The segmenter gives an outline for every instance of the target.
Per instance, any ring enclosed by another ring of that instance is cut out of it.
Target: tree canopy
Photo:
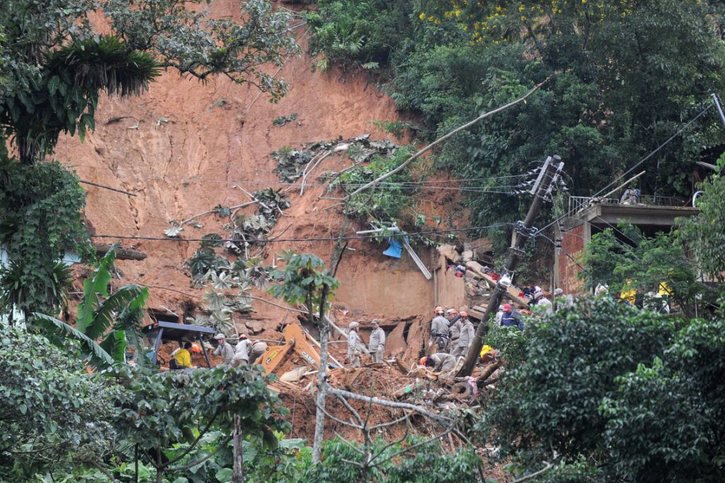
[[[455,175],[470,179],[491,178],[479,182],[485,188],[508,185],[495,177],[524,174],[534,162],[552,154],[562,155],[572,194],[590,195],[674,135],[710,104],[710,93],[725,93],[725,45],[723,38],[725,7],[718,1],[683,2],[676,0],[609,1],[458,1],[400,2],[319,0],[320,12],[309,15],[316,32],[312,47],[331,62],[377,69],[386,88],[400,109],[419,114],[431,136],[439,136],[488,110],[514,99],[551,75],[551,80],[523,104],[454,136],[438,153],[439,166],[451,169]],[[692,174],[704,149],[721,145],[725,137],[712,108],[642,166],[648,171],[640,180],[643,194],[690,196],[693,187]],[[467,195],[475,223],[483,225],[520,215],[526,200],[501,194],[475,193]],[[495,191],[512,191],[509,185]]]

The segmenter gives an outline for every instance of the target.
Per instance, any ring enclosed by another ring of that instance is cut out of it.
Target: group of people
[[[364,352],[370,354],[373,363],[382,363],[384,360],[384,356],[386,337],[385,333],[377,319],[373,319],[371,323],[372,329],[367,348],[364,344],[358,332],[360,327],[359,322],[353,320],[348,327],[348,342],[347,360],[352,367],[361,367],[361,356]]]
[[[446,312],[441,306],[437,306],[434,310],[435,315],[431,322],[430,333],[430,338],[428,350],[429,353],[447,351],[455,357],[459,357],[465,354],[473,340],[475,332],[473,324],[469,318],[467,310],[463,306],[460,311],[450,307]]]
[[[219,333],[213,337],[217,342],[217,346],[213,353],[215,355],[222,356],[224,364],[233,367],[237,367],[249,365],[249,363],[255,361],[267,350],[268,346],[266,342],[262,341],[253,341],[244,333],[240,334],[238,343],[234,346],[227,342],[225,334]]]
[[[251,341],[246,334],[240,334],[238,343],[234,346],[228,342],[226,337],[223,333],[219,333],[214,336],[217,345],[212,354],[217,356],[221,356],[224,365],[235,367],[245,366],[256,360],[267,350],[268,346],[266,342],[262,341]],[[183,369],[192,368],[191,352],[197,351],[201,352],[202,349],[195,344],[187,341],[182,341],[179,348],[172,352],[172,358],[169,364],[169,369]]]

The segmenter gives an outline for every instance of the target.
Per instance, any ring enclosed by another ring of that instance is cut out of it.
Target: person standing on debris
[[[554,297],[554,310],[558,311],[565,307],[569,307],[570,308],[574,306],[574,298],[572,295],[564,293],[563,289],[559,288],[556,288],[553,293]]]
[[[352,321],[349,325],[347,358],[352,367],[356,368],[361,366],[360,357],[361,340],[357,332],[359,328],[359,323],[356,321]]]
[[[369,345],[369,351],[372,356],[374,363],[382,363],[384,360],[384,352],[386,337],[384,330],[380,327],[378,319],[374,319],[371,323],[373,328],[370,338]]]
[[[235,352],[233,347],[227,342],[224,334],[219,333],[214,336],[214,338],[217,342],[217,348],[213,351],[213,355],[221,355],[223,359],[223,364],[231,366],[234,358]]]
[[[499,325],[501,324],[501,320],[503,316],[504,311],[503,309],[503,305],[499,305],[497,312],[495,315],[495,324]]]
[[[437,353],[420,359],[419,364],[432,369],[435,372],[447,373],[455,369],[457,358],[451,354],[445,353]]]
[[[461,330],[458,342],[452,354],[456,357],[464,356],[468,351],[468,349],[473,340],[475,332],[472,322],[470,320],[466,311],[461,311],[460,314]]]
[[[500,325],[504,327],[516,327],[523,331],[525,325],[521,316],[518,312],[514,311],[512,305],[507,303],[503,305],[503,313],[501,319]]]
[[[455,308],[451,308],[447,310],[446,316],[449,322],[449,337],[450,337],[447,349],[450,353],[456,346],[458,342],[460,335],[461,326],[460,317],[458,312]]]
[[[444,312],[442,306],[437,306],[434,310],[436,315],[431,322],[430,333],[429,352],[433,353],[444,349],[448,343],[449,333],[448,320],[443,316]]]
[[[240,334],[239,337],[240,338],[236,346],[235,353],[232,364],[233,367],[245,366],[249,364],[249,357],[251,346],[251,342],[246,334]]]

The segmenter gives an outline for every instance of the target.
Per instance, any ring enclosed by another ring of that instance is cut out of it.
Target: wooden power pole
[[[515,231],[516,235],[513,240],[505,263],[504,272],[498,282],[489,300],[488,305],[474,336],[473,340],[458,376],[470,376],[476,363],[483,344],[483,339],[486,334],[488,321],[498,308],[506,291],[523,252],[522,248],[535,230],[532,230],[533,223],[538,214],[545,199],[550,197],[556,180],[564,165],[560,157],[555,155],[547,158],[535,184],[531,191],[534,196],[526,217],[523,222],[519,221],[515,225]]]

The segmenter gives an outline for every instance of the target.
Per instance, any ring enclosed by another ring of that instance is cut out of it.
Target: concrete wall
[[[427,280],[405,250],[399,260],[383,256],[381,247],[369,248],[364,252],[350,253],[344,256],[338,269],[337,276],[341,283],[333,303],[344,305],[350,310],[363,312],[371,316],[378,315],[385,319],[410,317],[414,315],[431,313],[434,297],[433,280]],[[421,249],[416,252],[430,270],[430,250]]]
[[[436,292],[434,305],[441,305],[445,307],[452,307],[457,309],[466,304],[466,295],[464,278],[455,277],[455,268],[448,269],[445,256],[439,255],[439,263],[436,269],[435,278]]]

